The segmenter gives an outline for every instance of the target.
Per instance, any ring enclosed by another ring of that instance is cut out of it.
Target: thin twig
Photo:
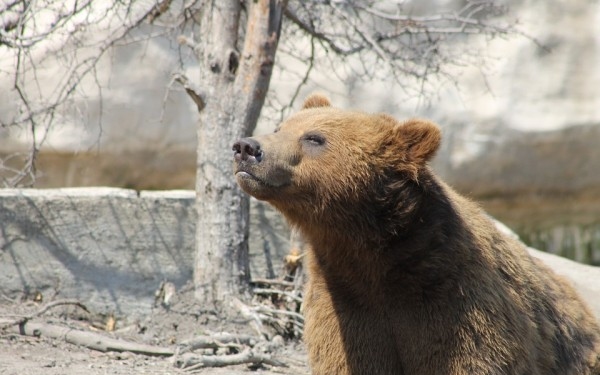
[[[57,300],[46,304],[36,312],[32,314],[24,316],[18,319],[9,322],[5,322],[0,326],[0,330],[4,330],[9,327],[14,326],[20,326],[26,323],[30,320],[36,317],[40,316],[49,310],[53,308],[58,306],[71,305],[77,306],[87,312],[90,312],[85,305],[79,301],[75,300]]]
[[[256,285],[257,284],[277,285],[287,287],[291,287],[293,288],[295,286],[293,282],[291,282],[283,280],[273,279],[268,279],[256,278],[252,280],[251,279],[251,283]]]
[[[330,48],[337,54],[341,56],[348,56],[357,53],[364,49],[363,45],[356,47],[347,49],[340,47],[332,37],[323,32],[319,31],[312,25],[302,20],[289,6],[285,9],[284,13],[286,17],[302,30],[322,42]]]
[[[291,292],[275,289],[258,288],[254,288],[253,291],[256,294],[276,294],[285,296],[299,303],[302,303],[302,298],[298,295]]]
[[[301,314],[291,311],[286,310],[276,309],[269,308],[265,306],[257,306],[255,309],[256,312],[263,314],[267,314],[280,315],[292,317],[301,322],[304,322],[304,318]]]
[[[306,65],[308,65],[304,75],[300,83],[296,87],[295,91],[291,98],[289,102],[288,107],[290,109],[292,108],[299,94],[302,87],[307,83],[314,66],[315,58],[315,40],[314,36],[310,36],[310,46],[311,44],[310,55]],[[283,122],[283,118],[280,118],[280,122]],[[285,111],[282,111],[282,117]]]

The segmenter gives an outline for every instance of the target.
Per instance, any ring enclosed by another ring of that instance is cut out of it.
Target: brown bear
[[[267,201],[282,212],[292,226],[300,230],[308,243],[307,264],[309,275],[304,302],[305,337],[312,373],[320,375],[373,375],[377,374],[416,375],[599,375],[600,329],[595,319],[568,283],[530,256],[523,244],[503,234],[477,205],[459,195],[435,176],[427,165],[439,146],[441,137],[439,128],[431,122],[417,119],[400,122],[386,114],[370,114],[333,108],[326,97],[314,94],[305,101],[303,109],[281,124],[274,134],[241,139],[233,145],[235,177],[242,189],[256,198]]]

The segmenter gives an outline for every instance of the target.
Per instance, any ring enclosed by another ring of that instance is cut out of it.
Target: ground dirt
[[[23,335],[16,332],[18,325],[14,325],[11,329],[0,330],[0,374],[13,375],[69,375],[80,374],[93,375],[116,374],[120,375],[141,374],[182,374],[187,373],[219,375],[224,374],[238,375],[247,374],[309,374],[304,347],[299,338],[283,338],[274,331],[268,340],[260,340],[264,352],[285,363],[286,367],[266,365],[240,365],[216,368],[204,368],[193,370],[178,368],[173,362],[179,356],[163,357],[112,351],[103,352],[67,342],[64,338],[38,337]],[[240,315],[220,320],[216,315],[202,310],[193,297],[192,287],[185,287],[173,297],[168,307],[161,305],[154,308],[152,315],[142,318],[116,317],[114,330],[108,332],[105,327],[113,322],[111,317],[85,311],[74,305],[56,306],[27,322],[49,324],[97,334],[130,342],[147,344],[157,347],[175,348],[185,340],[217,332],[259,336],[248,319]],[[0,295],[0,320],[6,321],[37,313],[51,301],[44,301],[42,296],[15,299]],[[238,349],[198,349],[200,355],[227,355]]]

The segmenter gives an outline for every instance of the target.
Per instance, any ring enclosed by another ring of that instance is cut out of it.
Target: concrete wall
[[[40,290],[46,297],[54,294],[81,299],[95,308],[121,313],[148,310],[153,292],[165,278],[179,285],[184,283],[192,276],[195,218],[193,192],[136,193],[132,190],[105,188],[78,188],[74,189],[30,190],[0,190],[0,283],[3,292],[10,295],[20,292],[30,293]]]
[[[98,312],[113,312],[119,315],[143,315],[149,313],[154,303],[154,293],[164,279],[180,287],[191,280],[194,260],[194,237],[196,216],[193,191],[168,191],[156,192],[109,188],[37,189],[0,189],[0,293],[12,297],[39,291],[48,299],[54,296],[79,299]],[[280,216],[263,203],[253,200],[252,207],[250,245],[251,270],[254,277],[266,277],[280,274],[282,257],[289,251],[289,233]],[[532,253],[539,257],[559,273],[572,279],[576,286],[600,317],[600,269],[580,264],[532,249]]]
[[[196,216],[193,191],[137,192],[133,190],[110,188],[69,188],[40,190],[30,189],[0,189],[0,292],[12,297],[40,292],[47,298],[55,296],[80,299],[97,311],[125,314],[146,314],[152,307],[155,291],[163,280],[172,281],[178,288],[191,280],[194,260],[194,237]],[[279,273],[277,261],[287,253],[287,228],[278,216],[258,202],[253,201],[254,214],[251,241],[251,269],[256,278]],[[267,261],[267,254],[274,261],[274,266]]]

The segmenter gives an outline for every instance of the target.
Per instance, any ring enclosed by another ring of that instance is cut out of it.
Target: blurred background
[[[278,122],[297,109],[308,92],[325,92],[336,106],[391,114],[400,119],[417,116],[429,118],[440,124],[444,134],[443,145],[433,164],[435,171],[460,192],[479,202],[490,214],[515,230],[528,245],[590,264],[600,265],[600,2],[589,0],[512,0],[495,4],[494,11],[481,15],[498,27],[477,32],[451,32],[430,45],[438,59],[432,72],[420,71],[413,65],[399,65],[397,71],[383,69],[377,50],[332,57],[335,44],[326,45],[315,35],[309,39],[290,15],[285,19],[272,80],[256,133],[271,132]],[[169,2],[171,9],[153,16],[156,6],[168,2],[136,1],[121,18],[108,17],[125,10],[114,8],[107,2],[83,18],[74,15],[60,33],[12,40],[10,32],[19,26],[19,1],[0,1],[0,180],[4,187],[33,187],[114,186],[141,190],[194,189],[198,111],[181,82],[199,75],[195,49],[203,41],[176,11],[190,2]],[[476,1],[382,1],[375,9],[427,18],[431,14],[452,14],[479,6]],[[314,1],[295,6],[296,16],[333,4],[336,10],[351,6],[344,1]],[[358,34],[348,35],[336,30],[329,30],[351,49],[351,38],[369,33],[357,27]],[[256,203],[261,219],[268,208]],[[334,13],[321,15],[323,24]]]

